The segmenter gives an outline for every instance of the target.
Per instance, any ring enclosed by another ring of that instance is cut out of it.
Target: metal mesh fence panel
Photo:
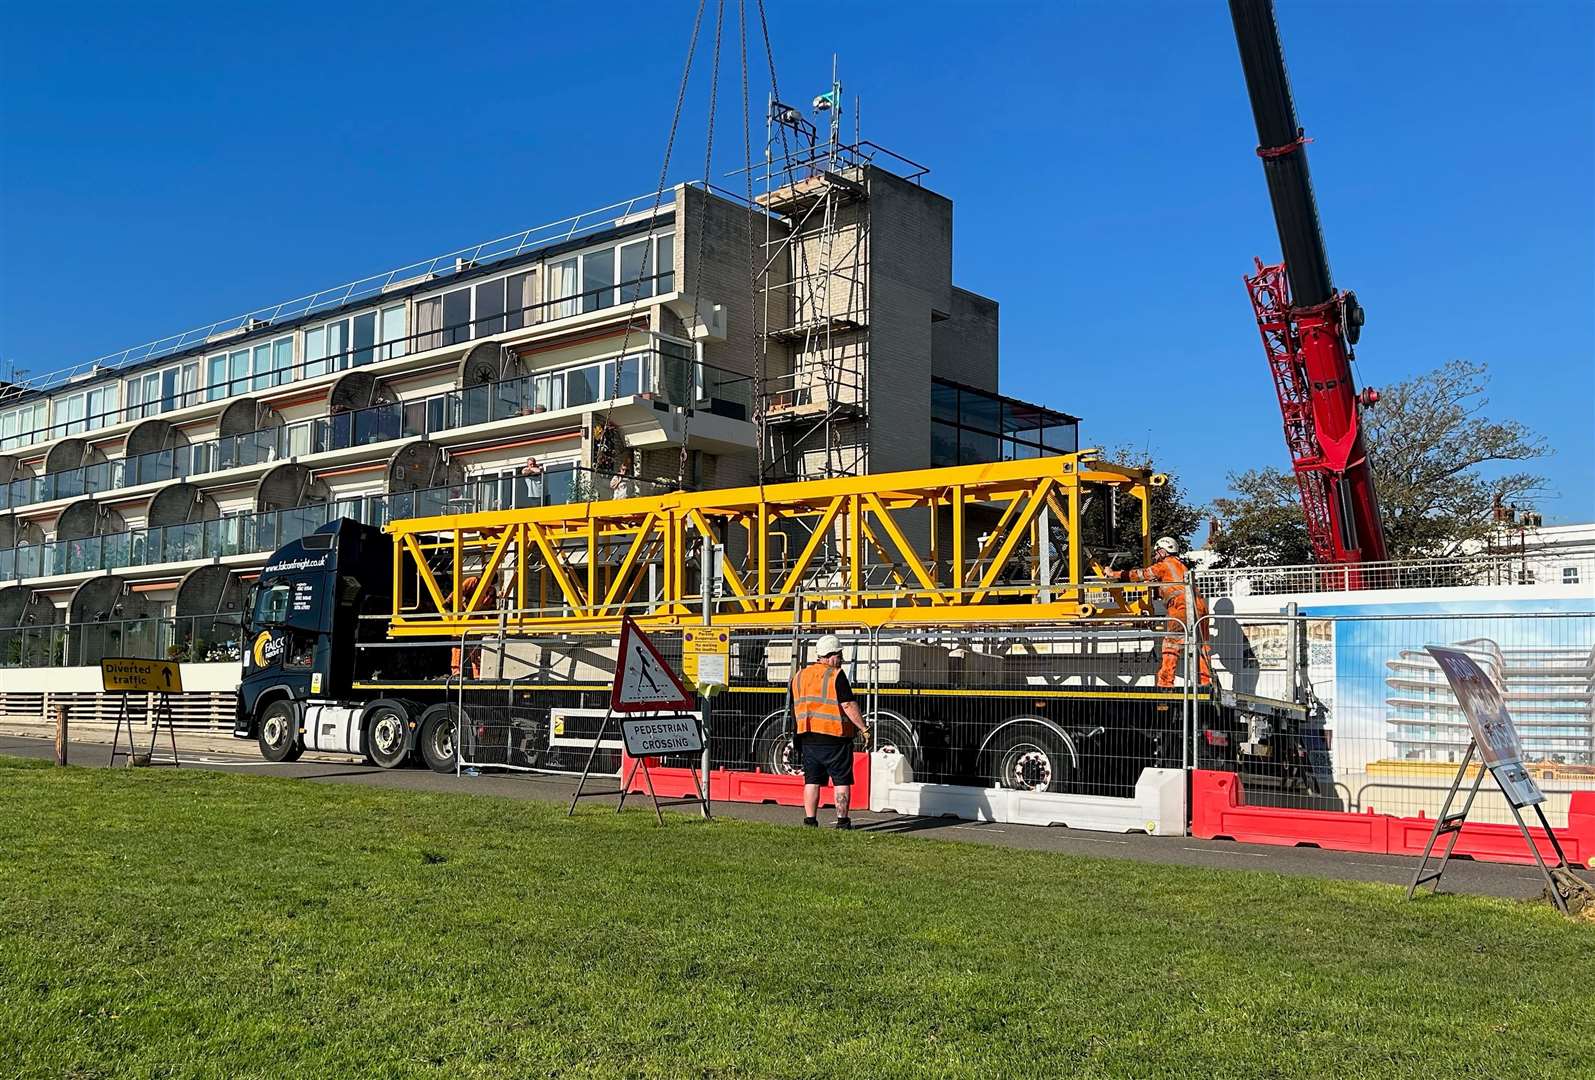
[[[1572,792],[1595,789],[1595,613],[1576,611],[1480,611],[1476,612],[1314,616],[1224,615],[1212,617],[1215,658],[1221,680],[1241,691],[1299,692],[1322,719],[1322,747],[1310,748],[1327,760],[1337,794],[1347,811],[1435,816],[1471,739],[1467,718],[1425,646],[1446,645],[1467,650],[1497,684],[1521,737],[1527,765],[1547,797],[1546,810],[1553,821],[1564,821]],[[1253,772],[1242,769],[1247,802],[1268,803],[1267,774],[1285,769],[1289,746],[1264,749]],[[1497,789],[1484,785],[1469,820],[1509,824],[1511,816]]]

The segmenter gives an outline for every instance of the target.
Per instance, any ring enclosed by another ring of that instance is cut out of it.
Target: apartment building
[[[1518,731],[1526,758],[1576,765],[1595,765],[1595,651],[1586,645],[1503,646],[1487,637],[1456,642],[1453,647],[1467,651],[1495,682]],[[1400,760],[1455,762],[1465,753],[1471,737],[1467,720],[1437,662],[1422,650],[1404,650],[1386,661],[1388,736]]]
[[[255,572],[272,549],[341,515],[380,525],[392,518],[566,502],[741,483],[1024,457],[1078,449],[1076,418],[998,394],[997,303],[952,285],[952,203],[924,185],[924,171],[865,146],[796,166],[753,203],[696,185],[678,186],[262,309],[26,383],[0,386],[0,670],[0,711],[43,709],[46,667],[89,668],[103,655],[171,656],[236,672],[236,610]]]

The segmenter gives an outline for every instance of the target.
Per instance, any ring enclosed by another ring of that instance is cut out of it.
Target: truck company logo
[[[267,565],[261,572],[262,578],[268,575],[291,571],[298,571],[316,569],[324,569],[329,565],[330,553],[314,559],[306,557],[287,560]]]
[[[282,655],[285,646],[282,639],[273,637],[270,632],[264,631],[258,635],[253,644],[252,655],[255,666],[263,668],[276,661]]]

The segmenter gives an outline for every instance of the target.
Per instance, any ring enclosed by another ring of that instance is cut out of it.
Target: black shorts
[[[853,784],[853,740],[832,737],[808,735],[799,737],[801,742],[801,755],[805,784],[824,785],[828,780],[835,785],[847,786]]]

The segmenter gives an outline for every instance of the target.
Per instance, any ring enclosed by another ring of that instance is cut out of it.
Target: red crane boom
[[[1311,183],[1302,129],[1298,126],[1271,0],[1230,0],[1230,8],[1259,138],[1258,154],[1263,166],[1285,261],[1268,266],[1257,260],[1255,273],[1244,277],[1279,397],[1287,445],[1298,481],[1312,550],[1316,561],[1341,564],[1380,561],[1388,556],[1359,410],[1378,401],[1375,391],[1357,392],[1350,364],[1364,318],[1354,293],[1334,289]]]

